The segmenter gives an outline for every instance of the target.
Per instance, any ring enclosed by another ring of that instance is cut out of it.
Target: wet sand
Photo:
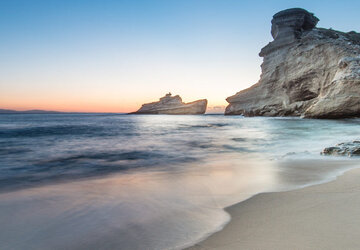
[[[231,221],[223,230],[218,232],[201,242],[190,248],[194,250],[207,249],[278,249],[360,249],[360,169],[354,169],[340,176],[334,181],[297,190],[284,192],[266,193],[259,194],[243,202],[237,204],[226,209],[231,216]]]

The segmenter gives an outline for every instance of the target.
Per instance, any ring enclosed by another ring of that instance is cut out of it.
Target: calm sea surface
[[[223,208],[241,201],[261,192],[288,190],[332,179],[347,169],[360,165],[356,158],[326,157],[319,154],[322,148],[344,141],[359,139],[360,129],[360,119],[338,120],[310,120],[294,118],[245,118],[238,116],[208,115],[188,116],[92,114],[12,114],[0,116],[0,249],[181,249],[200,240],[224,226],[231,219]]]

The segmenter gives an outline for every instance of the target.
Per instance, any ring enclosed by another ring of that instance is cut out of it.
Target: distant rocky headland
[[[129,114],[173,114],[180,115],[205,114],[207,106],[207,99],[198,100],[193,102],[187,103],[182,102],[182,98],[179,95],[173,96],[170,92],[163,97],[158,100],[160,101],[144,104],[143,104],[141,108],[137,111]]]
[[[360,34],[353,31],[346,33],[330,29],[316,28],[319,19],[304,9],[295,8],[281,11],[274,15],[272,21],[271,33],[274,40],[264,47],[259,54],[264,59],[261,67],[262,73],[259,81],[254,85],[227,98],[229,104],[226,109],[225,114],[230,115],[259,116],[299,116],[309,118],[337,118],[360,117]]]
[[[54,111],[40,110],[30,110],[20,111],[5,109],[0,109],[0,114],[58,114],[63,112]]]

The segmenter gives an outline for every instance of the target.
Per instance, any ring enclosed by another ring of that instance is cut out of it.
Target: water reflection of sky
[[[323,147],[329,146],[338,142],[354,139],[354,135],[359,134],[359,120],[341,120],[337,121],[321,120],[306,120],[295,118],[258,118],[226,117],[219,115],[191,116],[105,115],[93,115],[89,114],[75,115],[58,115],[0,115],[0,166],[0,189],[9,189],[46,182],[103,175],[115,172],[133,170],[138,168],[161,167],[169,169],[175,166],[185,167],[186,163],[200,161],[207,162],[209,157],[228,157],[227,154],[235,154],[242,157],[257,159],[273,159],[309,157],[320,158],[319,153]]]
[[[192,169],[169,171],[148,171],[120,174],[110,177],[52,185],[0,194],[1,213],[0,218],[1,225],[0,244],[6,248],[25,248],[30,245],[33,249],[56,248],[74,248],[95,249],[99,247],[114,248],[121,246],[125,249],[162,249],[186,244],[202,237],[225,223],[228,219],[228,215],[221,209],[239,200],[244,199],[255,193],[263,191],[273,184],[273,174],[271,168],[258,164],[245,163],[241,165],[225,164],[218,160],[212,164],[194,165]]]

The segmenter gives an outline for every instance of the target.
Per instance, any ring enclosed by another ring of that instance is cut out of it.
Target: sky
[[[258,56],[259,50],[272,40],[270,33],[272,16],[278,11],[289,8],[300,7],[314,13],[320,20],[317,26],[344,31],[360,31],[360,1],[327,1],[305,0],[300,1],[216,0],[85,0],[0,0],[0,108],[20,110],[36,109],[83,112],[128,112],[137,110],[143,103],[155,101],[168,92],[180,95],[185,102],[207,98],[210,107],[225,106],[227,97],[257,82],[260,76],[260,66],[263,59]]]

